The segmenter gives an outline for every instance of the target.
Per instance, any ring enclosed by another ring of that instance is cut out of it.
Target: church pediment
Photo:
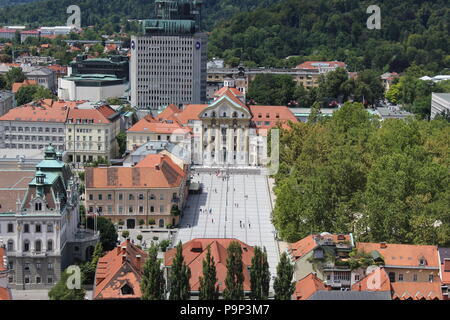
[[[231,98],[225,95],[215,101],[210,105],[203,110],[199,117],[200,119],[219,118],[244,119],[251,120],[251,115],[247,108],[242,105],[242,104],[232,100]]]

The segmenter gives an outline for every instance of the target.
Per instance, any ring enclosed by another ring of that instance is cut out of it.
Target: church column
[[[218,165],[220,164],[220,138],[221,140],[220,133],[220,125],[218,124],[216,125],[215,144],[215,164]]]
[[[234,128],[230,126],[227,129],[227,153],[228,163],[232,165],[233,164],[235,164],[234,159],[234,136],[233,138]]]

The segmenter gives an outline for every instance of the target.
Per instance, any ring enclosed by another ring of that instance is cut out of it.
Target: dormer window
[[[35,204],[35,211],[42,211],[42,203],[38,202],[36,203]]]
[[[422,257],[419,261],[420,266],[425,266],[426,264],[426,260],[423,258]]]
[[[130,285],[126,284],[121,288],[121,291],[122,295],[132,295],[134,294],[134,290],[133,289]]]

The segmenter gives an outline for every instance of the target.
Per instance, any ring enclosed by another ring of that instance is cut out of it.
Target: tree
[[[190,285],[191,272],[189,267],[185,264],[184,259],[182,252],[182,245],[181,240],[176,248],[176,253],[174,259],[172,260],[172,264],[169,277],[170,292],[169,299],[172,300],[188,300],[191,294]]]
[[[6,89],[11,90],[12,86],[13,83],[18,82],[23,82],[26,78],[26,77],[21,68],[17,67],[12,67],[5,75],[6,85]]]
[[[250,277],[251,289],[250,298],[253,300],[268,300],[270,279],[269,265],[267,259],[267,254],[266,249],[262,250],[258,246],[254,246],[254,256],[252,259],[252,264],[250,268]]]
[[[113,223],[108,219],[104,217],[97,217],[97,229],[100,234],[100,239],[102,246],[105,251],[109,251],[115,248],[117,243],[118,235]],[[90,229],[94,229],[94,219],[90,216],[87,221],[87,227]]]
[[[122,232],[122,237],[126,239],[130,236],[130,234],[128,230],[126,230]]]
[[[126,149],[126,133],[124,132],[120,132],[116,137],[117,143],[118,141],[119,148],[119,152],[121,156],[125,153]]]
[[[142,242],[143,238],[144,237],[140,234],[138,235],[137,235],[136,239],[141,242]]]
[[[244,279],[243,270],[242,253],[242,249],[238,241],[234,241],[229,244],[227,251],[227,275],[225,280],[225,284],[226,288],[224,289],[223,294],[225,300],[244,300],[244,292],[243,283]]]
[[[50,300],[84,300],[86,292],[83,288],[79,289],[69,289],[67,285],[68,280],[70,275],[65,271],[61,273],[61,278],[58,282],[48,293]]]
[[[279,263],[277,267],[277,275],[274,281],[275,300],[291,300],[293,294],[295,289],[295,282],[292,281],[293,277],[294,269],[293,265],[291,264],[287,255],[284,251],[280,258]]]
[[[90,261],[88,261],[81,265],[82,272],[84,276],[84,284],[91,285],[94,283],[95,278],[95,274],[98,262],[98,261],[103,255],[103,248],[101,244],[101,242],[98,242],[95,247],[95,248],[91,258],[90,256]]]
[[[199,297],[200,300],[218,300],[219,296],[219,287],[216,285],[218,281],[216,273],[216,270],[214,258],[211,255],[210,247],[208,247],[206,256],[203,262],[203,276],[200,277],[199,282],[200,282]]]
[[[148,257],[144,266],[143,273],[140,286],[141,286],[142,300],[164,300],[165,288],[165,281],[163,272],[160,261],[157,257],[158,251],[157,247],[152,243],[150,248]]]
[[[250,82],[248,95],[251,99],[255,100],[257,104],[270,105],[286,105],[294,99],[295,83],[292,77],[287,75],[258,74],[252,82]]]
[[[27,86],[22,86],[16,93],[15,95],[17,102],[18,105],[23,105],[28,103],[32,101],[37,101],[43,99],[52,99],[56,97],[51,93],[51,91],[50,90],[42,86],[38,85],[25,85]]]
[[[170,244],[170,241],[167,239],[160,241],[159,246],[162,252],[166,252],[166,251]]]

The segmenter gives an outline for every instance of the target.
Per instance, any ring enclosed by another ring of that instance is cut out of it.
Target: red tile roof
[[[297,282],[294,293],[294,300],[306,300],[310,298],[315,292],[320,291],[328,291],[332,288],[324,284],[322,280],[320,280],[317,276],[311,273],[305,277]]]
[[[351,289],[353,291],[391,291],[390,283],[391,284],[388,276],[384,268],[380,267],[375,269],[365,277],[358,282],[354,284]]]
[[[288,248],[292,256],[296,261],[314,249],[319,245],[317,241],[323,241],[327,240],[333,243],[346,242],[352,241],[350,235],[346,235],[330,234],[325,234],[319,235],[317,234],[308,236],[300,240],[295,243],[290,244]]]
[[[12,84],[12,92],[15,93],[23,86],[37,85],[37,81],[35,80],[31,80],[27,79],[22,82],[16,82]]]
[[[199,277],[203,275],[202,265],[207,253],[207,248],[210,247],[211,255],[214,259],[216,267],[216,271],[219,287],[219,291],[222,292],[225,288],[225,280],[227,273],[227,269],[226,265],[227,261],[227,248],[232,241],[236,241],[241,244],[242,252],[243,269],[244,279],[244,291],[250,291],[250,275],[248,269],[251,264],[251,260],[254,255],[254,248],[236,239],[194,239],[183,244],[183,255],[185,263],[188,265],[191,271],[191,276],[190,281],[191,291],[199,291],[200,284]],[[166,253],[164,259],[165,266],[171,266],[174,257],[176,252],[176,248],[173,248]]]
[[[5,256],[6,258],[6,252],[5,248],[1,247],[0,248],[0,277],[6,277],[7,268],[6,261]],[[10,290],[8,287],[0,287],[0,301],[5,300],[12,300],[12,298]]]
[[[295,123],[299,121],[298,120],[289,108],[285,106],[264,106],[251,105],[249,108],[251,112],[252,116],[252,121],[255,125],[257,129],[264,129],[269,130],[276,126],[277,124],[281,124],[284,129],[288,128],[288,120]],[[258,126],[257,122],[262,122]],[[265,122],[270,122],[270,124],[265,124]]]
[[[133,245],[128,239],[116,248],[110,251],[104,256],[99,259],[96,271],[93,298],[93,300],[114,299],[141,299],[140,281],[142,277],[143,267],[148,256],[146,252]],[[124,295],[121,290],[126,285],[133,289],[133,293]]]
[[[126,132],[130,132],[153,133],[160,134],[185,133],[189,131],[189,130],[185,128],[176,121],[172,120],[172,124],[166,121],[158,121],[149,117],[145,117],[139,121]]]
[[[392,293],[392,299],[407,300],[443,300],[441,282],[437,281],[438,282],[395,282],[391,283]]]
[[[180,187],[187,174],[166,155],[149,155],[134,167],[86,168],[86,188],[116,189],[129,188],[171,188]]]
[[[75,122],[78,120],[85,120],[92,121],[92,123],[97,124],[106,124],[111,123],[111,122],[104,113],[97,109],[79,109],[75,107],[74,108],[70,108],[67,117],[67,119],[72,121]]]
[[[392,244],[368,243],[358,242],[356,245],[357,249],[364,252],[369,253],[375,250],[379,252],[384,257],[385,266],[396,267],[419,267],[434,268],[438,269],[440,265],[437,246],[425,245]],[[420,261],[423,257],[426,261],[426,265],[422,266],[420,265]]]
[[[405,282],[401,281],[397,282],[391,282],[388,275],[383,267],[378,267],[360,281],[354,284],[351,289],[353,291],[377,291],[382,292],[391,291],[392,299],[405,300],[443,300],[441,285],[441,281],[427,282]]]
[[[235,88],[229,87],[222,87],[221,89],[217,90],[214,94],[215,97],[219,97],[223,95],[228,90],[236,96],[244,96],[244,94],[242,92]]]

